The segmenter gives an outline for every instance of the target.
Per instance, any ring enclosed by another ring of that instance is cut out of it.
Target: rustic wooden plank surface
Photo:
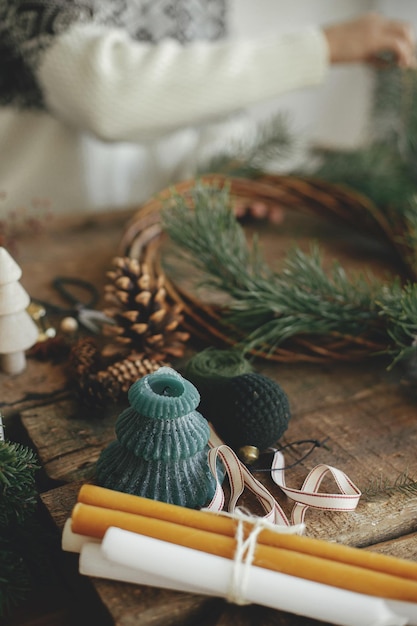
[[[285,367],[279,379],[290,400],[292,415],[288,429],[281,443],[308,438],[326,441],[327,448],[318,448],[301,464],[287,471],[287,485],[299,489],[308,472],[318,463],[324,463],[338,468],[345,472],[363,492],[375,482],[393,481],[405,471],[412,476],[417,474],[417,461],[415,454],[417,431],[417,405],[400,384],[384,371],[381,363],[370,371],[361,365],[309,366]],[[109,407],[108,414],[93,415],[71,400],[22,411],[21,419],[38,451],[43,466],[51,480],[68,482],[93,479],[95,462],[103,448],[115,438],[114,425],[122,406]],[[362,547],[416,531],[417,495],[405,494],[399,491],[371,498],[363,497],[354,513],[329,513],[311,510],[307,515],[307,532],[311,535]],[[270,478],[269,473],[255,473],[256,477],[267,486],[286,511],[290,512],[290,504]],[[319,386],[329,391],[324,394],[312,394],[308,400],[304,399],[303,388],[315,389]],[[323,486],[326,491],[337,491],[335,484],[330,481]]]
[[[411,534],[368,547],[367,550],[376,551],[380,553],[389,555],[404,559],[413,560],[417,560],[417,533],[413,533]]]
[[[292,440],[307,436],[322,438],[329,435],[330,450],[319,449],[299,467],[288,472],[288,484],[297,487],[312,466],[322,461],[345,470],[360,487],[365,488],[370,478],[414,468],[415,428],[416,407],[404,388],[380,366],[366,370],[358,377],[357,366],[317,367],[302,367],[292,368],[283,367],[281,380],[293,400],[293,416],[285,439]],[[94,579],[92,585],[116,624],[149,624],[164,626],[198,623],[214,626],[235,624],[288,626],[318,624],[318,622],[257,607],[231,607],[223,601],[140,588],[135,586]],[[373,549],[405,558],[416,558],[417,542],[413,533],[416,529],[417,497],[398,493],[367,500],[363,498],[354,513],[329,513],[310,511],[307,516],[307,534],[352,545],[369,546]],[[47,470],[55,479],[71,481],[90,476],[94,461],[103,446],[114,438],[114,424],[118,409],[111,415],[102,418],[80,417],[72,401],[23,412],[22,419],[35,441],[39,441],[41,456]],[[69,485],[45,494],[43,500],[61,529],[75,502],[78,484]],[[289,504],[267,476],[260,476],[286,510]],[[323,396],[312,393],[307,400],[301,390],[317,388],[319,381],[326,391]],[[54,458],[56,450],[64,451],[62,458]]]
[[[258,363],[257,370],[276,379],[288,394],[292,412],[291,424],[281,443],[307,438],[326,439],[329,449],[319,448],[305,461],[288,472],[287,483],[299,488],[308,471],[318,463],[330,464],[344,470],[363,491],[374,480],[394,479],[406,471],[411,476],[416,475],[417,402],[412,385],[405,384],[401,370],[387,371],[387,361],[374,359],[360,364],[294,365]],[[0,375],[2,394],[0,406],[10,421],[18,414],[49,478],[66,485],[43,493],[42,498],[57,527],[61,529],[73,506],[80,481],[91,479],[98,454],[114,437],[114,423],[122,407],[115,406],[97,414],[82,406],[68,391],[65,366],[29,360],[27,370],[21,376],[11,378]],[[16,258],[23,270],[22,283],[33,297],[50,300],[56,297],[51,288],[51,278],[57,274],[70,276],[81,275],[101,287],[128,216],[120,215],[48,224],[35,243],[23,235]],[[115,625],[185,626],[197,623],[202,626],[250,626],[309,626],[318,622],[259,607],[234,607],[223,601],[94,579],[93,586]],[[416,558],[417,496],[397,491],[371,499],[363,497],[354,514],[311,512],[307,514],[307,534],[412,558]],[[306,249],[314,237],[325,242],[327,264],[338,258],[353,270],[362,269],[365,263],[381,275],[391,266],[389,256],[378,245],[357,239],[352,243],[351,235],[328,226],[319,220],[284,226],[263,228],[262,237],[271,258],[280,258],[295,240]],[[258,474],[259,478],[268,486],[288,513],[291,507],[267,474]],[[324,487],[333,490],[335,485],[329,484]]]

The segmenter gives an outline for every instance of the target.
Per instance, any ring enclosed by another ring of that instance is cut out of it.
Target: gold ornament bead
[[[50,338],[55,337],[56,333],[56,329],[49,324],[47,317],[46,310],[43,306],[38,304],[32,301],[27,307],[27,311],[30,315],[38,328],[39,332],[37,340],[39,342],[45,341]]]
[[[253,463],[258,460],[260,452],[256,446],[248,445],[242,447],[238,451],[238,455],[242,462],[249,465]]]
[[[74,317],[68,316],[62,319],[60,324],[60,328],[62,332],[69,334],[76,332],[78,329],[78,322]]]
[[[41,319],[42,318],[46,315],[46,310],[43,306],[38,304],[34,302],[30,302],[30,303],[27,308],[27,312],[31,315],[32,319],[36,321]]]

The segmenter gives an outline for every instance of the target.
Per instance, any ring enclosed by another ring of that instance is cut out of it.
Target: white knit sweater
[[[88,0],[79,4],[63,0],[36,2],[0,0],[0,77],[4,66],[6,79],[0,82],[0,216],[20,207],[31,211],[47,205],[55,212],[90,211],[137,205],[172,182],[193,176],[198,160],[229,140],[231,132],[243,132],[241,109],[303,86],[318,84],[324,79],[328,64],[328,49],[321,31],[315,29],[263,41],[231,40],[224,37],[224,0],[152,0],[135,0],[127,10],[123,1]]]

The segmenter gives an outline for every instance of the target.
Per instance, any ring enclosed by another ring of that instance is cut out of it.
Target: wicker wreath
[[[390,246],[398,258],[399,265],[403,267],[403,276],[415,281],[416,271],[409,259],[409,252],[398,232],[393,232],[392,225],[368,198],[346,187],[304,177],[270,175],[255,179],[231,178],[220,175],[210,175],[199,178],[203,183],[215,185],[220,188],[227,184],[236,206],[253,202],[261,202],[272,209],[277,203],[286,208],[313,213],[356,229]],[[251,353],[255,356],[278,362],[311,362],[320,363],[332,361],[347,362],[362,360],[384,350],[386,346],[367,336],[350,336],[332,332],[330,336],[295,336],[268,352],[258,351]],[[118,249],[121,255],[133,257],[146,264],[150,271],[157,275],[163,272],[161,265],[161,243],[164,236],[160,216],[161,209],[174,192],[192,198],[190,193],[197,181],[192,179],[166,189],[141,206],[127,225]],[[185,317],[184,325],[193,337],[219,347],[231,347],[240,340],[235,329],[228,329],[223,322],[224,311],[218,306],[203,302],[174,281],[171,277],[165,276],[165,284],[171,298],[181,306]]]

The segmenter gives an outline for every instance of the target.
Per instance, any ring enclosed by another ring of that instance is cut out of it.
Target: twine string
[[[271,525],[264,519],[235,513],[234,517],[237,521],[235,537],[236,543],[236,548],[233,561],[233,566],[229,589],[226,598],[228,602],[243,606],[251,603],[247,598],[247,590],[249,581],[250,569],[253,562],[258,536],[262,529]],[[244,521],[247,520],[251,521],[249,533],[245,539],[245,528]]]
[[[233,564],[228,591],[225,597],[228,602],[240,605],[247,605],[252,603],[247,600],[247,592],[251,568],[254,558],[259,534],[264,529],[277,533],[284,534],[302,534],[304,530],[304,524],[288,526],[282,526],[270,521],[266,516],[262,517],[254,515],[242,507],[237,507],[232,512],[221,510],[215,512],[216,515],[228,517],[236,521],[236,528],[234,538],[236,542],[236,546],[233,558]],[[204,511],[211,511],[209,507],[201,509]],[[245,530],[248,535],[245,537]]]

